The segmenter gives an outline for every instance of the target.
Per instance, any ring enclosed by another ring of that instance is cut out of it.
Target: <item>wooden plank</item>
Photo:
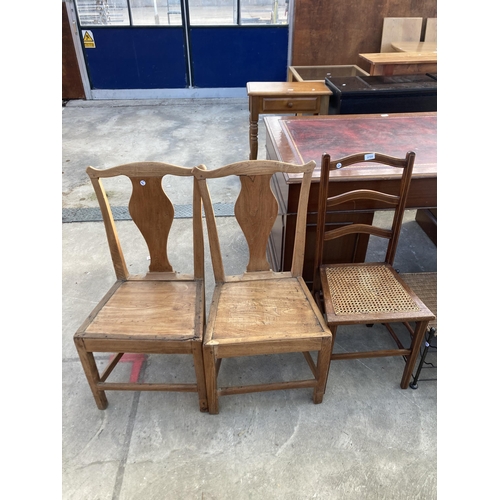
[[[423,19],[422,17],[387,17],[383,19],[382,36],[380,49],[380,53],[393,52],[392,42],[419,42],[421,38]]]
[[[426,21],[424,40],[426,42],[432,42],[437,43],[437,18],[428,18]]]
[[[300,82],[247,82],[247,92],[249,96],[259,95],[260,96],[273,96],[278,95],[282,96],[301,95],[307,96],[310,95],[331,95],[331,92],[323,82],[307,81]]]
[[[392,45],[396,52],[415,52],[419,53],[426,52],[437,52],[437,42],[393,42]]]

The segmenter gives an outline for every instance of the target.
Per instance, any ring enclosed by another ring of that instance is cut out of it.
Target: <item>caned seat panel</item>
[[[407,285],[408,284],[411,288],[425,304],[431,312],[435,315],[435,319],[431,320],[428,325],[428,328],[435,328],[437,331],[437,272],[419,272],[417,273],[403,273],[399,275]]]
[[[321,266],[320,271],[322,284],[327,293],[328,300],[326,305],[327,321],[334,321],[338,323],[358,323],[364,316],[367,320],[376,322],[378,318],[385,322],[392,319],[400,321],[419,321],[433,317],[425,305],[413,291],[404,285],[390,265],[377,263],[366,263],[362,264],[329,266]]]

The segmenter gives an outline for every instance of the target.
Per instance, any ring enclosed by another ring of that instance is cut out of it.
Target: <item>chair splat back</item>
[[[271,190],[270,183],[272,174],[260,176],[250,176],[240,175],[241,190],[234,207],[235,216],[240,226],[248,244],[249,252],[249,261],[247,267],[247,272],[269,271],[271,267],[266,256],[267,241],[278,213],[278,204],[274,195]]]
[[[291,272],[295,276],[301,275],[303,263],[305,243],[302,229],[306,223],[306,210],[301,211],[299,207],[307,206],[312,174],[316,162],[310,162],[304,166],[300,166],[269,160],[251,160],[234,163],[211,171],[197,167],[194,170],[194,175],[198,179],[206,218],[212,260],[216,282],[225,282],[225,275],[214,212],[206,180],[234,175],[240,177],[241,189],[235,204],[235,217],[244,235],[248,245],[249,259],[246,269],[246,273],[270,271],[271,267],[266,256],[267,242],[278,213],[278,203],[271,187],[271,179],[274,174],[279,172],[294,173],[303,173],[303,177],[298,211],[300,215],[297,223],[296,240]]]
[[[101,181],[105,177],[114,177],[122,175],[128,177],[132,184],[132,192],[129,202],[129,212],[132,219],[140,231],[147,245],[150,255],[149,272],[174,272],[168,258],[167,245],[170,232],[174,217],[174,206],[164,191],[162,185],[163,176],[170,174],[184,176],[191,176],[191,169],[159,162],[143,162],[123,165],[102,171],[91,167],[87,167],[87,173],[90,177],[96,193],[103,217],[114,267],[117,278],[124,280],[128,278],[128,272],[107,195]],[[193,222],[201,227],[201,200],[197,186],[195,186],[193,198]],[[198,263],[200,251],[195,243],[195,276],[202,278],[203,272]]]
[[[174,208],[172,203],[163,190],[162,185],[162,178],[158,177],[146,177],[144,178],[132,178],[133,191],[129,204],[129,211],[132,218],[142,234],[147,244],[150,254],[150,264],[149,268],[150,272],[174,272],[168,259],[167,252],[167,241],[174,217]]]

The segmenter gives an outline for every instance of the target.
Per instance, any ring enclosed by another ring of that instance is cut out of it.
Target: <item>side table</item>
[[[292,114],[303,113],[328,115],[329,99],[332,93],[323,82],[316,82],[305,81],[301,82],[247,82],[247,93],[249,97],[249,104],[250,122],[249,133],[250,151],[249,160],[257,160],[258,148],[258,122],[260,114]]]

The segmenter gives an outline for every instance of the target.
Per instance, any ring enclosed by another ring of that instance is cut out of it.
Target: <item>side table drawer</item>
[[[262,112],[319,112],[320,108],[320,97],[302,97],[298,98],[262,98]]]

